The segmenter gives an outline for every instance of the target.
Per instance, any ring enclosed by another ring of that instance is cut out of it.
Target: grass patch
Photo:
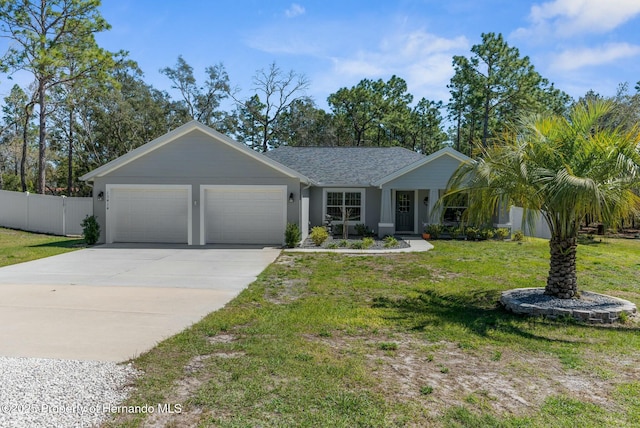
[[[383,342],[378,345],[378,348],[382,350],[392,351],[396,351],[398,348],[398,344],[394,342]]]
[[[184,411],[179,415],[164,415],[158,426],[324,426],[544,427],[551,426],[639,426],[640,394],[636,368],[640,363],[640,328],[636,317],[622,325],[602,326],[515,316],[504,311],[497,302],[501,291],[517,287],[543,286],[548,268],[548,242],[532,239],[521,243],[439,241],[435,249],[426,253],[362,256],[331,254],[284,254],[232,302],[134,361],[136,367],[145,372],[127,404],[182,403]],[[579,287],[640,302],[640,286],[636,280],[640,257],[640,242],[631,240],[607,240],[597,245],[581,246],[578,251]],[[149,415],[116,415],[110,426],[141,426]],[[277,298],[284,291],[295,298]]]
[[[58,254],[75,250],[84,247],[85,245],[83,240],[50,235],[38,234],[16,230],[0,228],[0,267],[24,262],[51,256]]]
[[[428,395],[433,393],[433,387],[428,385],[424,386],[423,385],[420,389],[420,393],[423,395]]]

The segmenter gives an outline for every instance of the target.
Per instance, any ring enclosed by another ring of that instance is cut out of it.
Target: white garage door
[[[190,186],[160,186],[151,185],[142,187],[126,186],[108,186],[107,217],[107,242],[162,243],[189,243],[190,195]]]
[[[247,244],[282,244],[284,240],[284,233],[286,222],[286,186],[203,186],[201,191],[203,203],[203,236],[206,243]]]

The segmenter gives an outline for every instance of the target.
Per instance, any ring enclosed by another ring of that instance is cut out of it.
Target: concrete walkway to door
[[[242,246],[234,247],[217,247],[110,245],[86,249],[25,263],[0,268],[0,356],[112,361],[124,361],[150,349],[160,341],[183,330],[209,313],[222,307],[257,277],[280,253],[280,249]]]

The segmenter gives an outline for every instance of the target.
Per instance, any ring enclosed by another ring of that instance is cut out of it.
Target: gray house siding
[[[429,206],[424,204],[425,198],[430,196],[430,191],[422,189],[418,191],[417,201],[416,201],[418,209],[418,232],[422,234],[423,228],[423,224],[431,222],[429,218],[430,214]]]
[[[443,155],[425,165],[407,173],[385,184],[386,187],[397,189],[445,189],[452,174],[460,165],[460,161],[448,155]]]
[[[317,187],[311,187],[310,190],[309,217],[310,227],[320,226],[324,224],[323,213],[323,188]]]
[[[365,224],[372,230],[377,231],[377,227],[379,222],[380,216],[381,189],[372,187],[368,187],[366,190],[366,211]]]
[[[111,172],[109,177],[156,177],[164,179],[176,177],[200,177],[226,179],[230,183],[240,184],[237,179],[247,179],[282,178],[284,174],[251,158],[244,153],[217,141],[197,130],[195,130]]]
[[[106,196],[106,185],[130,184],[141,185],[191,185],[191,196],[194,207],[191,214],[192,226],[192,242],[197,245],[200,234],[200,185],[283,185],[287,187],[286,191],[287,199],[292,192],[294,196],[294,203],[287,202],[287,222],[299,223],[301,210],[300,181],[270,167],[223,143],[216,141],[199,131],[195,130],[130,162],[101,177],[94,178],[94,212],[101,226],[101,242],[105,243],[106,200],[98,200],[98,196],[102,191]]]

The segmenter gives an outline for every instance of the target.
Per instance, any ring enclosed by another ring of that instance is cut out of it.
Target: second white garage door
[[[191,187],[183,185],[115,185],[107,187],[108,198],[107,203],[107,243],[118,242],[147,243],[190,243]]]
[[[201,239],[207,244],[265,244],[280,245],[284,240],[284,232],[286,224],[286,186],[201,186],[202,220]]]

